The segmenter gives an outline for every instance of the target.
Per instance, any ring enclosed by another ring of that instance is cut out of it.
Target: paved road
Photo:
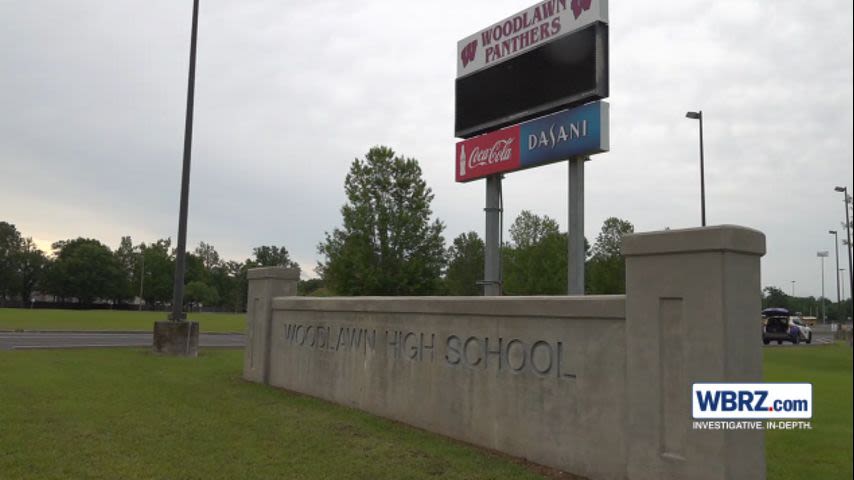
[[[150,347],[152,343],[152,334],[147,332],[132,333],[82,332],[0,332],[0,350],[48,348],[143,347]],[[201,347],[214,347],[243,348],[246,337],[242,334],[208,334],[202,333],[200,339]],[[823,345],[832,343],[832,333],[814,333],[812,345],[805,344],[795,345],[785,341],[781,346],[773,342],[767,347],[808,347],[814,345]]]
[[[150,347],[152,343],[152,334],[148,332],[130,333],[82,332],[0,332],[0,350],[48,348],[122,347]],[[221,347],[240,348],[244,346],[245,339],[243,334],[210,334],[200,333],[200,347]]]
[[[825,345],[829,344],[833,342],[833,333],[813,332],[813,338],[811,344],[807,344],[802,341],[799,345],[795,345],[790,342],[783,342],[782,344],[778,345],[776,341],[772,341],[767,347],[808,347],[816,345]]]

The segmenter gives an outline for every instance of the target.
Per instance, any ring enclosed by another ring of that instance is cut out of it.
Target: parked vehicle
[[[782,308],[769,308],[762,311],[763,321],[763,343],[767,345],[772,341],[776,341],[780,345],[784,341],[788,341],[797,344],[803,341],[810,344],[812,340],[812,333],[811,328],[804,323],[799,317],[790,314],[789,310]]]

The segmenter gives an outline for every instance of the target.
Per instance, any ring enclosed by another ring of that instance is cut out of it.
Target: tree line
[[[838,322],[850,317],[852,310],[852,301],[850,297],[839,302],[834,302],[827,298],[810,296],[806,297],[801,297],[791,296],[785,293],[781,288],[773,286],[768,286],[763,289],[762,294],[762,304],[763,308],[785,308],[791,312],[816,317],[821,321],[822,319],[822,299],[825,314],[828,320]]]
[[[417,160],[397,155],[389,147],[377,146],[352,162],[344,183],[347,200],[341,209],[342,225],[327,233],[316,249],[323,258],[314,269],[320,278],[300,281],[299,293],[315,295],[480,295],[484,264],[484,242],[475,231],[460,234],[446,247],[443,221],[434,218],[431,206],[434,195],[425,182]],[[92,238],[65,239],[52,244],[49,256],[37,248],[31,238],[23,236],[11,223],[0,222],[0,305],[15,301],[26,303],[38,292],[88,305],[101,300],[120,305],[140,296],[148,306],[166,305],[172,298],[175,252],[168,237],[149,243],[135,243],[130,236],[123,237],[115,250]],[[564,294],[567,290],[567,235],[553,218],[523,210],[509,228],[510,239],[501,245],[502,290],[509,295]],[[233,311],[244,310],[247,288],[246,272],[253,267],[272,266],[298,267],[284,246],[261,246],[253,249],[252,256],[241,262],[222,259],[212,244],[202,242],[191,252],[187,252],[185,302]],[[622,236],[635,230],[630,222],[617,218],[607,218],[592,247],[585,239],[587,292],[593,294],[612,294],[625,292],[624,261],[620,251]]]
[[[122,237],[119,246],[114,251],[98,240],[84,237],[59,241],[52,244],[50,256],[38,249],[30,237],[23,236],[14,225],[0,220],[0,306],[11,304],[29,304],[36,292],[54,297],[57,303],[74,302],[88,307],[97,301],[123,304],[140,297],[149,308],[165,306],[172,301],[175,253],[168,238],[149,243],[134,243],[130,236]],[[187,252],[185,301],[189,306],[202,305],[228,311],[243,311],[245,307],[248,269],[263,266],[298,267],[284,246],[261,246],[253,249],[253,256],[242,262],[223,260],[212,245],[202,242],[191,252]]]

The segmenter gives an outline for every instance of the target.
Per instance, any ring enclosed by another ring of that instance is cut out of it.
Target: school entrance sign
[[[626,294],[577,297],[363,297],[317,298],[296,296],[299,270],[272,267],[249,270],[243,379],[310,395],[594,480],[765,480],[764,431],[696,431],[692,426],[692,387],[697,382],[754,383],[762,380],[762,350],[756,334],[760,299],[760,258],[765,252],[765,236],[758,231],[732,226],[628,234],[621,243],[626,262]]]

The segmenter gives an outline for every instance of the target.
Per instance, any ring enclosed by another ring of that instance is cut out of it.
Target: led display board
[[[461,40],[458,44],[457,62],[455,136],[467,138],[573,106],[608,97],[608,45],[607,0],[547,0]]]

